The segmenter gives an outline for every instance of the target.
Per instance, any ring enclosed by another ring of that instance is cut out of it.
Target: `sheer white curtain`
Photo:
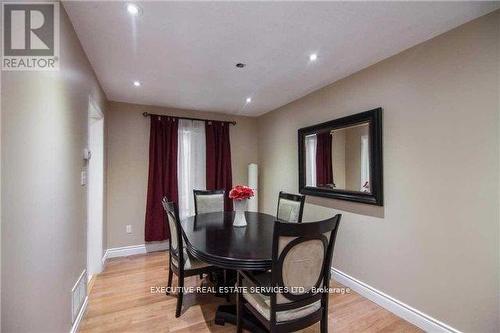
[[[361,174],[360,191],[365,192],[370,192],[370,170],[369,165],[370,167],[369,156],[369,143],[367,134],[366,135],[361,136]]]
[[[306,161],[306,186],[316,187],[316,158],[317,138],[315,134],[305,137]]]
[[[194,204],[193,189],[206,189],[206,150],[205,123],[202,121],[197,121],[180,119],[178,129],[178,186],[179,208],[179,215],[180,219],[194,215],[195,211]]]

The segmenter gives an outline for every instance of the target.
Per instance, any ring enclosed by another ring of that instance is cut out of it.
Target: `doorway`
[[[89,98],[88,127],[88,148],[90,152],[87,171],[87,264],[87,271],[89,282],[93,275],[102,272],[103,268],[102,255],[103,257],[103,250],[104,194],[104,118],[102,113],[98,106]]]

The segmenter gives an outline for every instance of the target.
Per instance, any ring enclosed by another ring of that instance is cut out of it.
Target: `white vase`
[[[233,224],[233,226],[238,227],[242,227],[247,226],[247,220],[246,222],[245,212],[247,207],[248,199],[243,199],[245,200],[233,200],[235,213]]]

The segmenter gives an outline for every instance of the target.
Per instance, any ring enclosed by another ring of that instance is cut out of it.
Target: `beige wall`
[[[468,332],[497,332],[499,311],[499,99],[499,61],[500,13],[496,12],[467,24],[368,68],[265,115],[259,118],[260,206],[263,211],[274,214],[279,190],[297,192],[297,129],[306,126],[378,107],[383,107],[385,204],[383,208],[320,198],[309,197],[305,209],[305,220],[313,220],[339,213],[343,214],[334,260],[334,267],[458,329]]]
[[[198,117],[219,120],[236,120],[238,124],[230,129],[233,178],[233,184],[247,184],[247,164],[257,161],[257,120],[253,118],[226,115],[222,114],[173,109],[159,107],[110,102],[108,106],[108,121],[107,125],[108,145],[108,181],[107,186],[108,214],[107,219],[108,241],[108,248],[144,244],[144,224],[147,188],[150,120],[142,116],[145,111],[150,113],[192,117]],[[126,234],[126,227],[129,223],[132,227],[132,234]]]
[[[94,98],[104,111],[104,97],[91,67],[63,8],[61,6],[60,37],[60,70],[56,72],[2,72],[2,79],[1,169],[2,193],[2,233],[1,322],[3,332],[68,332],[71,327],[71,289],[81,273],[86,267],[86,189],[80,185],[80,173],[84,165],[82,153],[87,141],[87,116],[89,96]]]

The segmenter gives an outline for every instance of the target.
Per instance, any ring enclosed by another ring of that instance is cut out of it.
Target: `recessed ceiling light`
[[[317,55],[318,54],[314,53],[310,55],[309,58],[310,61],[316,61],[317,59]]]
[[[137,87],[141,86],[141,83],[138,81],[134,81],[133,84],[136,88]]]
[[[134,16],[136,16],[140,14],[140,7],[134,4],[129,4],[128,3],[127,8],[128,13]]]
[[[251,99],[253,98],[249,97],[247,98],[246,99],[246,103],[249,103],[253,100]]]

